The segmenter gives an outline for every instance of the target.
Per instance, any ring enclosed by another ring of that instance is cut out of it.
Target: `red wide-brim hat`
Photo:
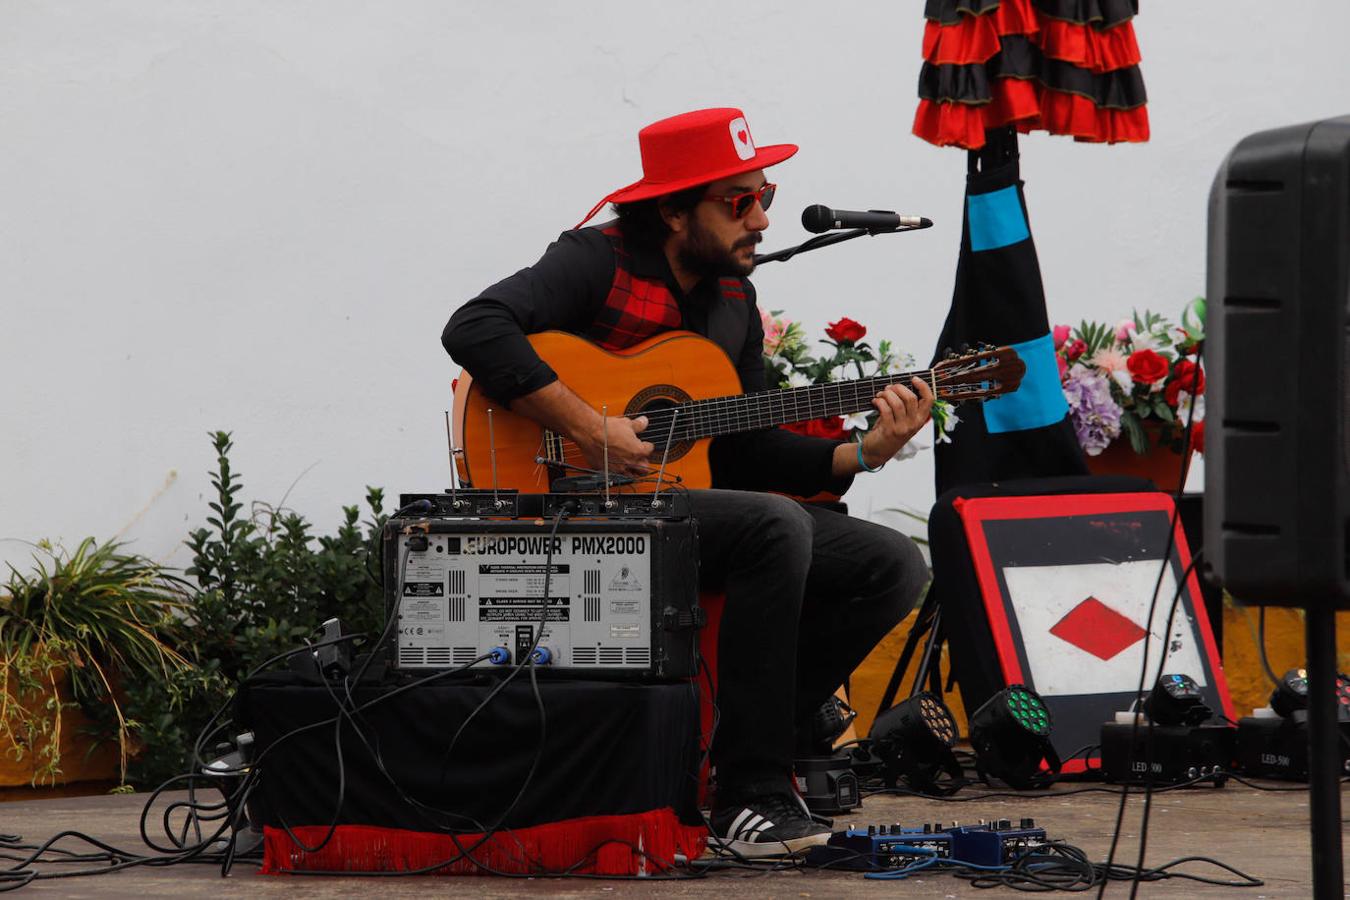
[[[715,108],[690,112],[661,120],[643,128],[638,135],[643,171],[642,179],[609,194],[596,204],[576,227],[580,228],[607,203],[629,203],[661,196],[782,162],[796,153],[799,147],[790,143],[756,148],[743,112],[734,108]]]

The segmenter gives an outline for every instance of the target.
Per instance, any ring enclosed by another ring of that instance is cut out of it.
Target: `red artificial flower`
[[[1127,367],[1135,383],[1149,385],[1156,383],[1166,378],[1169,370],[1168,360],[1149,348],[1132,353],[1127,360]]]
[[[1191,429],[1191,445],[1195,452],[1203,454],[1205,447],[1205,438],[1204,420],[1192,422]]]
[[[847,439],[845,430],[843,426],[844,418],[840,416],[830,416],[793,423],[784,424],[782,427],[787,430],[806,435],[842,441]]]
[[[1076,339],[1065,348],[1065,355],[1069,361],[1076,360],[1086,351],[1087,347],[1086,343],[1081,339]]]
[[[1177,406],[1179,393],[1184,391],[1193,397],[1203,394],[1205,387],[1205,372],[1189,359],[1183,359],[1178,362],[1168,383],[1165,390],[1166,402],[1173,407]]]
[[[850,318],[844,317],[836,322],[830,323],[826,330],[827,336],[838,343],[859,341],[866,333],[866,328]]]

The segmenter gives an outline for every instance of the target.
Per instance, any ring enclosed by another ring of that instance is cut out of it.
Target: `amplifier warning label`
[[[643,612],[643,605],[639,599],[611,599],[609,603],[610,612],[617,615],[624,614],[634,615]]]
[[[541,597],[484,597],[479,600],[480,607],[478,615],[479,622],[492,622],[538,620],[541,615]],[[554,622],[566,622],[570,620],[570,611],[567,598],[550,597],[547,621]]]
[[[421,622],[430,621],[446,621],[448,617],[446,600],[438,598],[424,598],[404,599],[399,606],[399,614],[401,619]]]
[[[444,584],[440,582],[404,582],[403,593],[404,598],[413,597],[444,597]]]
[[[479,566],[478,587],[480,594],[496,597],[539,597],[543,595],[545,584],[545,566],[541,564],[485,564]],[[548,593],[551,598],[565,598],[571,596],[570,577],[570,567],[566,564],[553,564],[548,575]]]

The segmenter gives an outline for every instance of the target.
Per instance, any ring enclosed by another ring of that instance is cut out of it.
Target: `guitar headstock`
[[[932,367],[940,398],[954,403],[974,399],[985,399],[1013,392],[1019,387],[1026,368],[1025,364],[1011,347],[983,348],[962,354],[950,354]]]

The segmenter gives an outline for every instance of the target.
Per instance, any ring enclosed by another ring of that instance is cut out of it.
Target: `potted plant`
[[[1180,328],[1155,312],[1136,313],[1114,325],[1084,321],[1076,329],[1062,324],[1054,328],[1054,342],[1062,385],[1076,434],[1093,472],[1135,474],[1150,477],[1163,488],[1175,490],[1184,480],[1184,468],[1191,451],[1203,452],[1205,375],[1199,357],[1204,337],[1204,299],[1198,297],[1183,310]]]
[[[125,716],[122,685],[129,680],[163,682],[188,663],[162,639],[184,603],[183,584],[150,559],[126,553],[118,542],[99,544],[87,537],[72,553],[45,540],[35,545],[34,569],[24,573],[9,565],[9,578],[0,588],[0,750],[13,761],[8,777],[13,780],[17,771],[33,784],[81,779],[75,770],[87,763],[92,742],[78,732],[98,732],[80,712],[93,712],[92,718],[112,723],[102,736],[116,738],[115,766],[91,776],[124,780],[136,723]],[[63,769],[63,757],[78,747],[82,737],[87,744],[70,764],[70,771]]]

